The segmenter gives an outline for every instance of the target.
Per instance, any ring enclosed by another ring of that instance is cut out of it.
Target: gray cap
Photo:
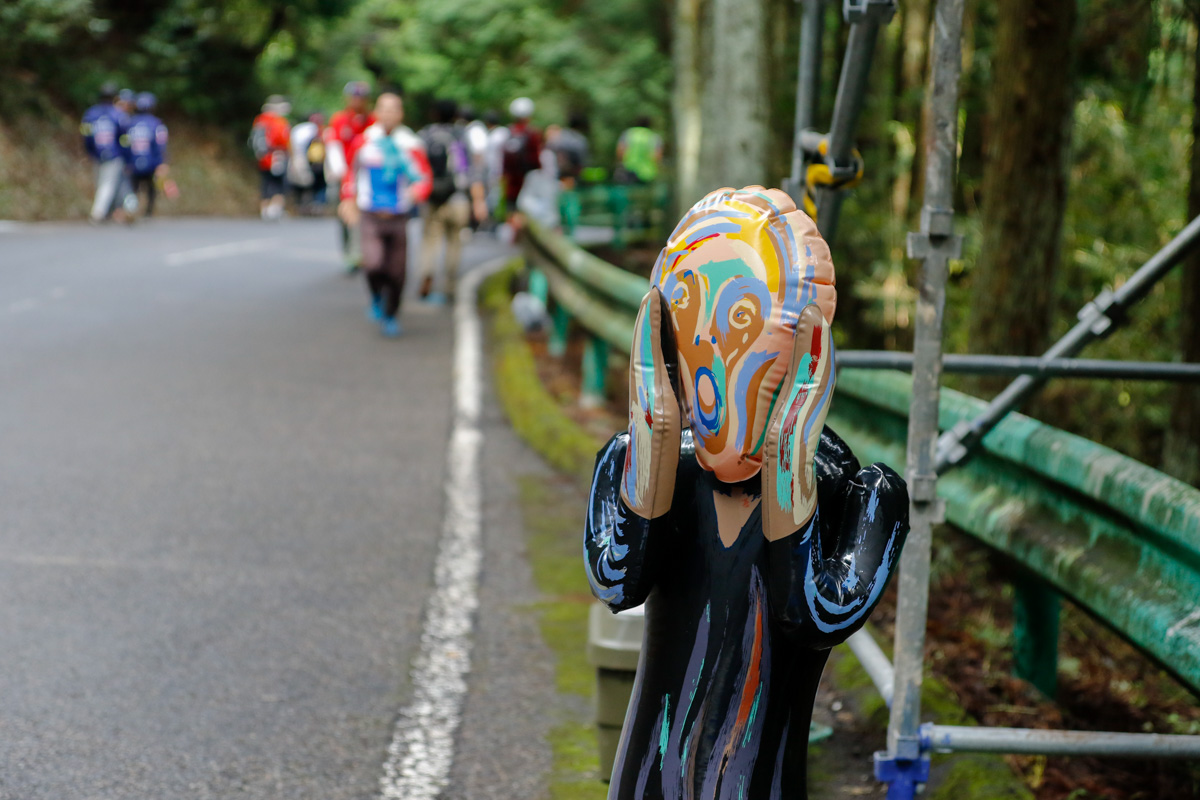
[[[509,113],[515,119],[527,119],[532,117],[535,109],[534,103],[529,97],[518,97],[512,101],[509,107]]]
[[[282,115],[286,115],[290,112],[291,108],[290,104],[284,96],[277,94],[273,94],[268,97],[262,108],[263,112],[270,112]]]

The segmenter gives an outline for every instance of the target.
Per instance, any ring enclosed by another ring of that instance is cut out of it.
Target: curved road
[[[416,648],[443,512],[444,456],[450,421],[452,327],[449,310],[408,306],[403,339],[386,341],[364,320],[364,289],[339,271],[332,221],[162,220],[132,229],[39,224],[0,233],[0,798],[359,798],[378,792],[380,767]],[[467,248],[468,263],[497,254],[494,244]]]

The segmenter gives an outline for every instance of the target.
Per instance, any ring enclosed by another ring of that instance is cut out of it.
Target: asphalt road
[[[408,306],[401,340],[384,340],[364,318],[365,290],[340,274],[333,221],[162,220],[132,229],[47,224],[0,231],[0,798],[367,798],[377,791],[380,767],[416,648],[442,518],[444,461],[450,418],[452,326],[448,310]],[[496,255],[496,245],[468,246],[467,263]]]

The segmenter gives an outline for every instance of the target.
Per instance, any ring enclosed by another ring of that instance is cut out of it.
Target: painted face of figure
[[[832,322],[836,304],[834,271],[828,248],[812,222],[784,192],[753,186],[740,190],[720,189],[704,197],[682,218],[659,257],[650,280],[659,286],[669,305],[678,345],[683,404],[693,432],[699,464],[724,482],[736,482],[755,476],[760,471],[765,430],[789,365],[792,339],[801,309],[815,302],[828,322]]]

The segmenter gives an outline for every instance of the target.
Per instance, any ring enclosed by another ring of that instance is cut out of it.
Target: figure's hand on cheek
[[[671,505],[679,455],[682,417],[679,402],[678,354],[673,326],[665,300],[657,287],[652,287],[643,300],[635,326],[629,378],[630,406],[629,439],[621,491],[622,498],[629,509],[645,519],[653,519],[666,513]]]
[[[801,313],[793,341],[789,371],[781,385],[774,412],[768,423],[762,470],[762,517],[764,534],[769,541],[775,541],[791,534],[808,524],[816,512],[817,498],[817,482],[813,464],[835,384],[833,346],[830,328],[817,305],[809,304]]]

